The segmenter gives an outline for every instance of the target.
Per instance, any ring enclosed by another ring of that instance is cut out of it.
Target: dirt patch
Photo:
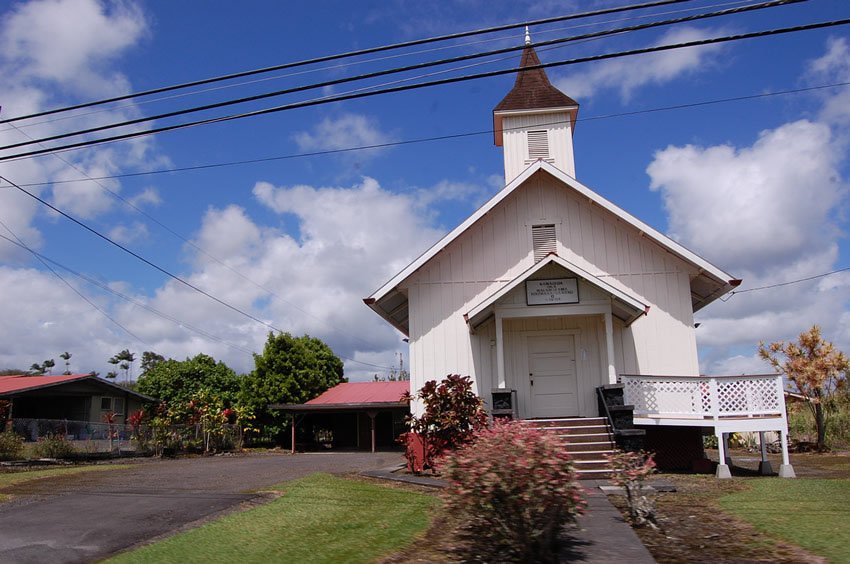
[[[656,499],[659,529],[639,528],[634,529],[641,540],[659,563],[694,562],[822,562],[826,561],[795,546],[779,541],[756,530],[750,525],[723,512],[716,501],[719,497],[748,488],[745,480],[718,480],[712,476],[676,475],[664,475],[665,479],[675,483],[677,491],[673,493],[659,493]],[[619,496],[609,496],[610,501],[625,514],[625,499]]]

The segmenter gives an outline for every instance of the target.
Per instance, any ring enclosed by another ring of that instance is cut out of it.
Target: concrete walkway
[[[617,508],[612,505],[604,492],[599,489],[598,484],[583,483],[586,489],[585,498],[588,504],[585,514],[579,518],[575,526],[569,528],[566,535],[569,542],[561,554],[561,562],[582,562],[599,564],[617,562],[627,562],[631,564],[646,564],[655,562],[654,558],[640,540],[632,528],[625,521]]]

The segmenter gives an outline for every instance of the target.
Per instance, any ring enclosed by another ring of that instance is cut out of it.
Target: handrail
[[[616,428],[613,417],[611,415],[608,404],[605,400],[603,392],[601,386],[596,388],[596,390],[599,400],[604,408],[605,415],[608,421],[612,431],[612,434],[616,434],[617,429]]]

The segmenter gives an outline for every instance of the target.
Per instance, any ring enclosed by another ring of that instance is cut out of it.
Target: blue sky
[[[504,185],[501,151],[487,134],[373,150],[100,182],[52,183],[61,180],[193,166],[489,130],[492,109],[511,87],[513,75],[494,78],[285,112],[88,149],[0,165],[0,173],[39,192],[41,196],[169,270],[278,328],[322,337],[347,359],[346,372],[354,379],[368,378],[406,351],[402,338],[363,305],[361,300]],[[550,80],[582,104],[575,136],[577,179],[632,213],[746,281],[742,289],[810,276],[850,265],[846,236],[847,140],[850,97],[847,87],[678,110],[596,119],[613,114],[850,81],[850,49],[846,27],[551,69]],[[277,3],[100,2],[96,0],[44,0],[6,3],[0,13],[0,101],[3,117],[211,76],[400,41],[616,5],[624,2],[351,2]],[[21,367],[71,351],[74,371],[108,371],[107,359],[120,349],[152,350],[178,358],[206,352],[245,372],[253,366],[249,351],[260,351],[268,329],[192,293],[9,188],[0,188],[0,220],[36,250],[180,321],[182,327],[68,275],[66,280],[136,336],[128,336],[25,253],[0,240],[0,309],[6,321],[0,329],[0,367]],[[849,279],[840,274],[802,284],[743,294],[699,312],[702,370],[714,373],[764,371],[753,352],[759,340],[789,339],[816,322],[841,346],[850,350]],[[372,62],[381,55],[310,67],[308,74],[271,73],[267,80],[176,98],[148,100],[22,128],[27,135],[38,136],[80,127],[434,58],[522,44],[521,31],[452,42],[446,49]],[[837,0],[812,0],[806,3],[538,51],[544,62],[640,47],[848,17],[850,5]],[[629,13],[532,28],[535,41],[645,21]],[[701,0],[640,13],[683,15],[722,4]],[[520,55],[455,72],[459,74],[516,66]],[[359,87],[345,85],[282,99],[291,102]],[[0,140],[13,143],[25,139],[18,130],[2,130]],[[105,186],[148,214],[141,215],[106,192]],[[753,3],[724,1],[722,8]]]

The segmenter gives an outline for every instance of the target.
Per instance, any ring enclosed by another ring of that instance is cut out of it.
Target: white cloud
[[[51,274],[33,269],[17,269],[0,266],[0,284],[5,289],[0,295],[0,308],[8,320],[27,321],[0,324],[0,362],[3,368],[15,368],[26,369],[34,362],[40,362],[47,358],[58,358],[59,354],[67,350],[73,354],[71,370],[87,372],[98,366],[106,366],[106,359],[119,350],[116,346],[128,338],[96,310],[84,302],[67,286]],[[100,307],[109,307],[105,301],[98,300]]]
[[[722,262],[728,270],[761,274],[777,263],[787,267],[804,257],[823,252],[836,242],[838,230],[833,217],[835,208],[845,193],[836,166],[842,155],[837,152],[829,126],[801,120],[762,133],[752,146],[739,149],[730,145],[669,147],[657,152],[647,171],[651,178],[651,189],[661,191],[669,217],[669,228],[673,237],[698,250],[708,258]]]
[[[130,224],[124,224],[116,226],[110,230],[108,234],[110,238],[120,243],[125,244],[131,243],[146,239],[150,235],[146,224],[137,221]]]
[[[38,0],[19,4],[4,18],[2,40],[5,57],[13,61],[20,77],[54,81],[73,86],[79,93],[104,95],[105,91],[115,92],[124,90],[126,86],[123,76],[99,74],[95,69],[136,43],[146,30],[146,22],[138,7],[127,2],[102,3],[96,0]]]
[[[703,371],[714,373],[766,372],[770,370],[754,356],[758,342],[795,339],[799,333],[814,324],[820,324],[827,339],[834,340],[843,350],[850,350],[850,277],[842,274],[761,290],[748,290],[816,276],[836,269],[844,230],[847,184],[840,171],[846,164],[844,120],[838,108],[847,92],[833,91],[823,99],[821,121],[798,120],[762,132],[751,146],[737,147],[732,145],[668,147],[657,152],[647,169],[652,189],[660,192],[668,214],[670,235],[725,270],[744,279],[739,295],[717,302],[697,314]],[[847,46],[843,40],[831,40],[824,56],[809,64],[808,75],[837,72],[847,64]]]
[[[416,192],[418,204],[423,207],[428,206],[441,201],[445,202],[448,201],[472,203],[473,208],[481,205],[488,195],[488,191],[486,187],[479,184],[464,182],[458,182],[443,180],[428,188],[421,189]],[[500,184],[502,181],[501,177],[498,176]]]
[[[161,204],[162,200],[156,188],[152,187],[147,187],[141,192],[129,198],[129,202],[136,207],[151,206],[157,206]]]
[[[377,120],[368,116],[346,113],[334,118],[327,117],[315,125],[311,131],[303,131],[294,135],[294,139],[301,152],[311,152],[346,149],[352,147],[379,145],[395,140],[391,135],[381,130]],[[380,149],[364,151],[358,151],[358,155],[375,155]]]
[[[824,55],[810,62],[807,72],[807,78],[812,82],[817,84],[840,83],[850,82],[850,45],[845,37],[831,38],[827,41],[827,49]],[[844,86],[839,88],[827,90],[823,94],[824,103],[820,116],[823,121],[836,124],[845,125],[850,124],[850,87]]]
[[[649,85],[661,85],[688,74],[699,72],[714,63],[713,56],[723,48],[717,44],[708,46],[692,47],[652,53],[624,59],[614,59],[594,64],[585,70],[571,71],[565,76],[554,80],[555,86],[580,102],[582,98],[588,98],[598,91],[606,89],[618,90],[623,101],[627,102],[636,89]],[[681,26],[666,32],[655,45],[682,43],[695,41],[722,34],[722,29],[704,29],[687,26]]]
[[[120,1],[107,3],[96,0],[34,0],[13,5],[0,19],[0,98],[3,102],[3,117],[20,116],[84,99],[129,92],[130,86],[126,77],[112,69],[115,60],[143,38],[148,25],[138,5]],[[18,183],[46,183],[113,174],[126,167],[136,167],[162,162],[151,150],[152,141],[143,139],[106,147],[97,147],[56,156],[5,162],[3,174]],[[114,208],[114,197],[95,182],[85,181],[27,188],[74,215],[89,220]],[[0,129],[0,145],[28,141],[62,132],[136,117],[139,113],[133,105],[125,105],[118,109],[81,115],[57,121],[47,119],[36,125],[23,122]],[[33,222],[45,210],[24,197],[13,198],[0,194],[3,201],[2,213],[16,225],[12,228],[32,245],[40,240]],[[113,181],[99,181],[114,192],[120,191],[120,183]],[[8,151],[12,153],[39,147],[31,145]],[[0,250],[0,260],[8,256]]]
[[[258,223],[243,207],[209,208],[193,241],[219,260],[215,260],[186,245],[192,267],[183,276],[189,283],[271,325],[296,334],[307,333],[327,341],[338,354],[367,363],[392,366],[396,352],[406,350],[400,336],[361,301],[444,233],[432,226],[433,214],[416,192],[401,195],[384,189],[375,179],[367,178],[351,187],[275,186],[261,181],[254,186],[254,197],[271,211],[297,223],[295,236]],[[269,329],[173,280],[163,284],[151,297],[136,294],[128,283],[109,281],[109,287],[182,322],[177,324],[152,314],[137,305],[117,300],[85,286],[81,289],[142,340],[138,342],[119,331],[58,280],[35,270],[0,267],[0,283],[14,289],[0,294],[0,309],[12,318],[30,320],[22,330],[11,324],[0,330],[0,365],[24,367],[67,349],[74,354],[75,369],[108,371],[107,358],[125,347],[137,352],[152,350],[177,359],[203,352],[223,360],[240,372],[253,368],[252,355],[237,348],[260,352]],[[367,379],[381,370],[347,360],[346,374],[353,379]],[[127,225],[111,233],[118,238],[144,232],[143,226]]]

